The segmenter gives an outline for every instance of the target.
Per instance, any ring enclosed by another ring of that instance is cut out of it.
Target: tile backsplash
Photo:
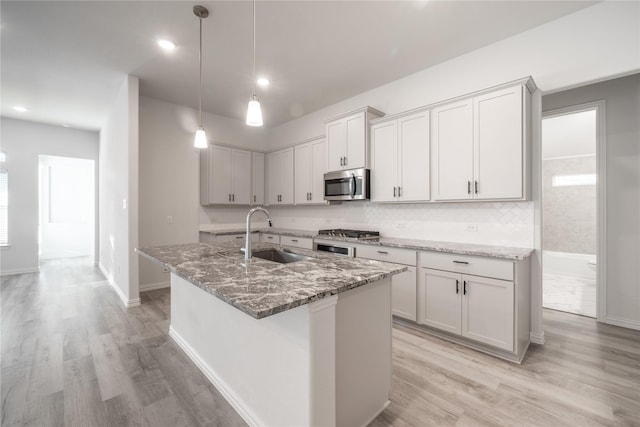
[[[377,204],[361,201],[355,201],[327,206],[295,206],[291,207],[269,206],[274,227],[313,230],[331,228],[342,228],[363,229],[379,231],[382,236],[518,247],[533,247],[534,225],[534,211],[533,202],[449,203],[414,204]],[[200,207],[200,224],[243,223],[248,208],[226,207]]]

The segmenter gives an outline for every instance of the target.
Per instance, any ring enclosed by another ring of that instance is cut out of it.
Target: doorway
[[[598,105],[591,104],[545,113],[542,119],[542,259],[543,307],[596,318],[598,311],[598,198],[598,167],[599,135],[598,130],[599,110]]]
[[[95,160],[39,155],[39,257],[40,261],[76,257],[85,257],[95,264]]]

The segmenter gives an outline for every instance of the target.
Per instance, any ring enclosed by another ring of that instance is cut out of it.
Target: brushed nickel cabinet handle
[[[467,188],[468,194],[471,194],[471,181],[467,181]]]
[[[386,251],[382,251],[378,250],[377,253],[381,254],[388,255],[388,252]]]
[[[469,263],[470,262],[462,261],[453,260],[453,263],[459,264],[463,264],[468,265]]]
[[[395,199],[396,195],[396,188],[394,185],[393,190],[393,196]]]
[[[291,239],[292,242],[298,242],[298,240],[296,239]]]
[[[460,293],[459,292],[459,280],[456,279],[456,294]]]
[[[476,194],[478,194],[478,181],[474,181],[475,193]]]

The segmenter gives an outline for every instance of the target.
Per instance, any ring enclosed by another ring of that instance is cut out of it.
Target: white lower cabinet
[[[520,362],[523,358],[530,341],[530,271],[529,260],[517,261],[431,252],[420,252],[419,257],[418,312],[417,323],[442,331],[453,340],[513,361]]]
[[[419,322],[429,326],[510,351],[513,350],[514,299],[513,282],[467,275],[444,271],[422,268],[421,277],[422,295]]]
[[[392,276],[392,314],[399,317],[416,322],[417,318],[417,300],[416,251],[407,249],[383,247],[375,245],[358,245],[356,248],[356,257],[394,263],[408,266],[406,271]]]

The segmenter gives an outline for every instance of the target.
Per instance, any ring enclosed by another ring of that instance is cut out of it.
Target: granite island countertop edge
[[[252,303],[247,303],[232,292],[228,292],[230,285],[218,286],[210,281],[224,280],[220,274],[214,277],[204,275],[208,280],[201,280],[202,271],[206,269],[206,265],[211,266],[211,260],[199,260],[206,263],[199,267],[198,259],[184,259],[177,263],[164,262],[148,252],[158,248],[213,247],[235,247],[238,243],[232,242],[222,244],[205,243],[181,245],[168,245],[163,247],[135,248],[136,253],[162,266],[183,279],[232,306],[257,319],[267,317],[291,309],[374,282],[407,270],[406,266],[377,261],[353,259],[331,254],[321,254],[307,250],[295,249],[290,251],[307,255],[316,254],[310,265],[316,275],[322,272],[322,268],[326,268],[327,272],[339,273],[340,269],[334,264],[350,266],[358,265],[360,268],[373,266],[381,270],[369,275],[351,275],[348,267],[343,270],[344,275],[332,279],[331,283],[327,283],[318,290],[307,291],[313,287],[313,279],[307,279],[304,274],[292,270],[288,272],[301,282],[299,291],[283,285],[281,300],[272,301],[257,309]],[[266,269],[257,274],[271,271],[280,275],[287,274],[288,270],[285,264],[279,264],[268,261],[259,260],[251,264],[261,263]],[[236,270],[242,259],[241,257],[231,257],[231,264]],[[267,243],[256,243],[257,247],[278,247]],[[221,263],[229,262],[229,258],[224,257],[215,259]],[[331,262],[331,257],[336,257],[335,262]]]

